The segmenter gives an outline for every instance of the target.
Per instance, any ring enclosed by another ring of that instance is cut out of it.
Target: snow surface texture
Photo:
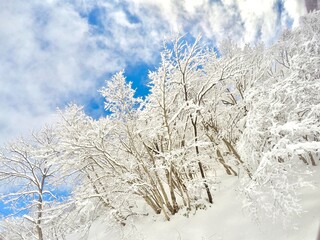
[[[135,227],[120,227],[123,229],[108,229],[105,222],[101,219],[96,220],[91,226],[87,240],[104,240],[109,239],[116,240],[129,239],[152,240],[237,240],[241,239],[252,240],[285,240],[308,240],[317,239],[318,231],[320,227],[320,206],[319,202],[320,196],[320,170],[318,165],[314,174],[314,182],[315,188],[306,188],[301,192],[302,204],[306,212],[299,217],[295,219],[294,225],[287,229],[283,229],[282,224],[273,224],[269,219],[261,220],[259,223],[254,221],[243,211],[241,201],[237,196],[238,179],[234,177],[226,177],[222,182],[214,200],[214,204],[209,208],[205,210],[198,210],[194,216],[191,212],[189,218],[180,214],[173,217],[170,222],[155,220],[148,218],[141,219],[134,223]],[[78,235],[72,235],[67,240],[78,240]]]

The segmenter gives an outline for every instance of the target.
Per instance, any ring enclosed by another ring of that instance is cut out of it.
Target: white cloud
[[[185,8],[187,12],[191,15],[194,15],[201,7],[206,5],[207,3],[207,1],[205,0],[200,0],[196,1],[192,0],[185,0],[184,3]]]
[[[258,1],[254,0],[237,0],[237,3],[239,10],[241,18],[244,24],[244,29],[243,38],[244,42],[253,42],[260,38],[262,41],[269,43],[269,40],[273,38],[276,33],[275,30],[277,22],[277,13],[274,8],[275,4],[276,4],[276,0],[262,0]]]
[[[210,38],[214,38],[217,42],[225,38],[230,38],[241,43],[253,43],[260,39],[268,44],[270,44],[278,34],[278,29],[286,26],[281,26],[281,20],[277,11],[277,5],[282,4],[282,0],[202,0],[196,1],[186,0],[182,1],[168,0],[127,0],[128,7],[136,13],[141,19],[144,29],[155,29],[159,26],[158,22],[161,22],[167,32],[175,32],[179,31],[186,32],[190,32],[194,35],[201,33]],[[297,11],[296,5],[303,9],[303,5],[302,0],[288,0],[284,3],[289,12],[289,17],[297,20],[304,12],[303,10]]]
[[[0,117],[1,141],[31,129],[40,125],[50,117],[57,106],[71,100],[77,96],[93,89],[96,85],[95,80],[106,71],[113,71],[122,67],[112,61],[107,67],[105,63],[112,58],[112,53],[97,47],[97,39],[91,35],[87,22],[68,4],[42,1],[6,1],[0,5],[0,79]]]
[[[288,16],[292,18],[293,20],[293,27],[296,27],[299,23],[299,17],[305,14],[306,13],[305,0],[284,0],[284,7]]]
[[[155,63],[164,38],[174,32],[188,32],[195,37],[200,33],[214,42],[226,38],[230,38],[240,43],[251,42],[261,39],[267,43],[272,41],[278,33],[275,29],[283,27],[290,17],[296,21],[305,12],[302,0],[286,0],[284,4],[285,12],[280,20],[275,9],[276,0],[182,0],[125,0],[121,1],[93,0],[12,0],[0,2],[0,142],[4,141],[11,136],[16,136],[38,126],[51,119],[57,106],[62,106],[67,102],[81,98],[94,98],[97,94],[97,86],[103,83],[101,76],[124,68],[127,62],[138,62]],[[99,9],[97,16],[100,26],[92,26],[87,18],[95,9]]]

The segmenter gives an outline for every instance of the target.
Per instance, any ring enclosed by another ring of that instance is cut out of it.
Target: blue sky
[[[203,40],[214,46],[224,39],[230,38],[241,45],[262,40],[268,45],[275,41],[280,31],[285,28],[297,25],[299,17],[305,13],[305,8],[302,0],[184,0],[177,1],[169,0],[29,0],[12,0],[8,1],[0,1],[0,144],[38,128],[54,119],[57,106],[63,108],[69,101],[84,105],[87,113],[96,118],[103,115],[103,99],[99,96],[98,89],[116,72],[124,69],[128,80],[132,81],[138,95],[143,96],[149,92],[146,86],[148,69],[155,70],[159,63],[159,56],[164,40],[178,33],[187,33],[192,37],[202,34]]]
[[[26,198],[24,198],[24,201],[19,201],[15,202],[16,206],[14,206],[10,203],[11,204],[6,204],[5,201],[0,201],[0,218],[1,220],[1,215],[6,216],[12,215],[17,216],[22,216],[27,213],[28,213],[28,210],[25,210],[17,211],[19,208],[22,209],[26,207],[27,205],[31,204],[33,200],[39,198],[36,194],[33,198],[30,194],[30,196],[26,196]],[[48,187],[48,188],[55,197],[55,199],[50,195],[45,193],[44,197],[45,201],[51,202],[55,201],[56,202],[61,202],[67,198],[70,194],[68,190],[53,190],[53,187]],[[5,200],[9,200],[11,198],[9,198]]]

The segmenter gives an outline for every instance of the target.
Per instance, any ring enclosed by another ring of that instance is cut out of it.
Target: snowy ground
[[[280,223],[274,224],[269,220],[264,220],[259,223],[255,222],[243,212],[241,202],[237,196],[236,188],[237,190],[238,179],[234,177],[229,177],[223,180],[218,190],[216,191],[214,204],[206,210],[199,210],[195,215],[191,214],[189,218],[179,214],[173,217],[170,222],[160,221],[156,221],[148,217],[134,223],[135,228],[129,229],[125,227],[124,235],[126,239],[153,240],[237,240],[242,239],[251,240],[290,240],[308,240],[316,239],[320,225],[320,168],[318,167],[313,178],[317,187],[312,189],[308,188],[304,189],[302,193],[302,203],[306,213],[294,220],[298,228],[291,227],[285,231]],[[116,228],[108,229],[103,221],[96,221],[92,226],[89,233],[88,240],[120,240],[122,234]]]

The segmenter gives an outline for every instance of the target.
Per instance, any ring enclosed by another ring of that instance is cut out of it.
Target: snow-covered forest
[[[124,72],[119,72],[105,82],[105,86],[99,90],[105,101],[106,116],[96,120],[86,114],[81,106],[72,104],[58,111],[56,122],[31,135],[28,139],[17,139],[5,145],[0,152],[0,180],[3,187],[0,199],[8,209],[8,215],[2,217],[0,224],[0,239],[10,240],[27,239],[88,239],[90,230],[97,221],[103,222],[105,228],[121,229],[125,232],[134,232],[136,222],[143,221],[147,227],[148,222],[165,222],[170,225],[177,215],[186,218],[192,218],[211,209],[223,207],[227,212],[228,206],[219,204],[219,187],[232,178],[236,183],[237,201],[243,205],[241,211],[257,224],[266,220],[285,229],[293,228],[295,219],[305,213],[301,193],[306,190],[319,192],[320,126],[320,11],[309,14],[302,18],[299,27],[285,31],[274,45],[266,47],[262,44],[239,46],[230,41],[221,42],[217,49],[207,45],[201,37],[190,41],[184,36],[175,37],[167,41],[161,54],[161,62],[157,70],[149,73],[150,94],[144,98],[138,98]],[[121,239],[135,239],[131,234],[119,234]],[[169,235],[166,239],[180,239]],[[200,235],[191,239],[201,239]]]

